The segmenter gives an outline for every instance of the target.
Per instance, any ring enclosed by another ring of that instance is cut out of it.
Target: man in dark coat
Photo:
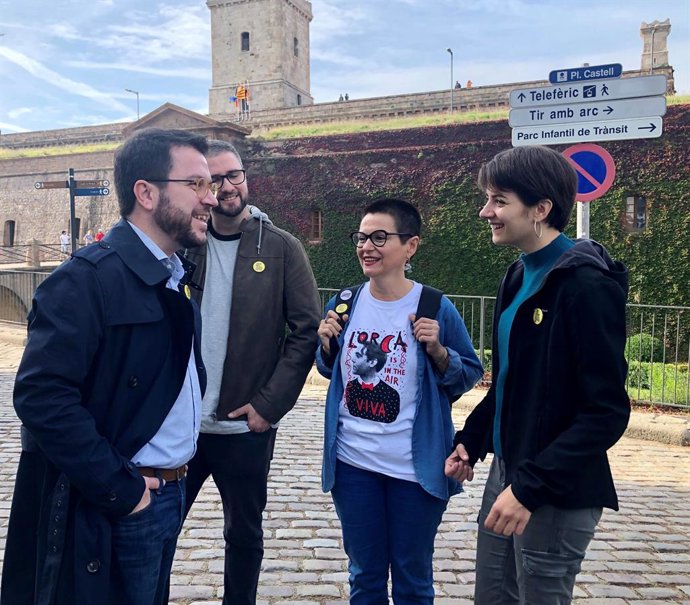
[[[205,380],[199,345],[199,312],[189,296],[185,268],[174,250],[205,243],[210,208],[217,204],[205,156],[206,139],[185,132],[150,129],[134,134],[116,154],[114,171],[122,219],[101,242],[78,251],[37,288],[29,318],[29,339],[15,382],[14,405],[22,424],[22,447],[8,532],[0,600],[1,605],[157,605],[162,603],[184,509],[186,463],[195,452]]]

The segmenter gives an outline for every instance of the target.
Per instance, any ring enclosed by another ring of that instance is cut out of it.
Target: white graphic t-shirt
[[[411,446],[412,427],[416,409],[417,391],[417,342],[414,338],[409,315],[415,313],[419,302],[422,286],[415,282],[410,292],[398,301],[381,301],[372,297],[368,283],[363,285],[356,307],[347,324],[340,361],[344,387],[344,395],[340,405],[337,439],[337,458],[353,466],[409,481],[417,481],[413,466]]]

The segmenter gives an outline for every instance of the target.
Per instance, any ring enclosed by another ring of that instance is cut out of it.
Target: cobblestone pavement
[[[606,511],[580,574],[575,592],[577,605],[648,605],[675,603],[690,605],[690,449],[625,437],[610,452],[621,504],[621,512]],[[319,481],[324,387],[306,387],[294,411],[281,424],[269,485],[269,502],[265,516],[266,551],[259,590],[260,605],[331,605],[347,603],[347,575],[338,522],[329,495],[321,493]],[[223,573],[222,510],[213,483],[206,484],[183,529],[173,572],[171,602],[177,605],[208,605],[221,603]],[[475,481],[467,485],[466,492],[452,499],[437,537],[435,561],[437,604],[470,605],[474,586],[475,521],[489,464],[481,463]],[[15,469],[19,452],[18,425],[11,406],[11,389],[18,356],[2,347],[0,381],[0,547],[3,551]]]

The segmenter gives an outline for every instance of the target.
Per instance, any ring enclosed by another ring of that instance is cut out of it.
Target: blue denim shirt
[[[437,372],[433,363],[422,347],[418,347],[418,366],[416,408],[412,432],[412,451],[413,463],[418,482],[432,496],[446,500],[463,489],[455,480],[447,478],[444,473],[444,463],[452,448],[454,433],[450,404],[474,386],[483,374],[483,369],[475,353],[462,318],[449,299],[443,297],[436,318],[440,326],[439,340],[447,348],[449,355],[449,365],[443,376]],[[322,375],[331,380],[326,399],[322,475],[322,487],[325,492],[332,490],[335,479],[336,451],[336,440],[339,417],[339,405],[342,401],[344,388],[340,368],[340,353],[343,349],[344,329],[339,338],[340,349],[331,368],[326,365],[319,346],[316,356],[317,368]],[[352,303],[350,312],[354,310],[360,294],[360,288]],[[334,309],[335,297],[328,302],[326,311]]]

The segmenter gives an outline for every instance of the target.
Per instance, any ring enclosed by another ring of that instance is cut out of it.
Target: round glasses
[[[243,183],[246,179],[246,170],[240,169],[238,170],[233,170],[223,175],[216,175],[212,176],[212,182],[216,185],[218,189],[222,188],[224,180],[227,180],[229,184],[234,185],[238,185]]]
[[[382,247],[386,244],[387,240],[390,236],[411,237],[413,235],[409,233],[394,233],[383,230],[376,230],[369,234],[361,232],[353,232],[350,236],[355,246],[359,248],[363,247],[367,240],[370,239],[373,245],[377,247]]]
[[[188,184],[196,193],[200,201],[206,197],[210,191],[215,198],[221,186],[217,184],[212,180],[210,181],[202,177],[193,179],[142,179],[151,182],[156,183],[179,182]]]

